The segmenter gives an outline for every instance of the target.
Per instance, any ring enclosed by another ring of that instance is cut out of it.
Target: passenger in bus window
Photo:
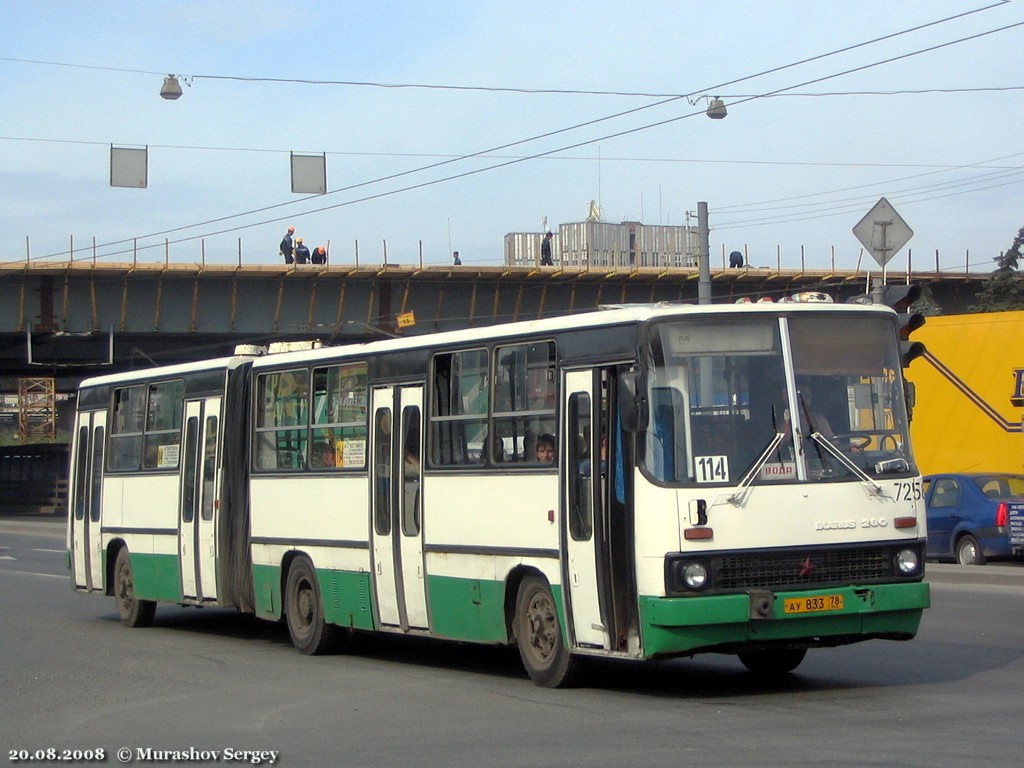
[[[406,478],[415,478],[419,476],[419,468],[420,466],[418,457],[408,448],[405,450],[404,461],[404,473]]]
[[[420,449],[418,436],[418,432],[410,432],[407,436],[404,451],[404,474],[407,479],[411,479],[418,478],[420,473]]]
[[[316,468],[332,468],[336,466],[336,455],[333,445],[329,442],[324,442],[317,445],[313,455],[313,466]]]
[[[480,454],[479,463],[483,464],[488,462],[487,447],[490,443],[492,450],[492,455],[491,460],[496,463],[505,462],[505,453],[504,442],[500,435],[495,434],[489,439],[484,439]]]
[[[550,434],[542,434],[537,438],[536,453],[536,458],[538,462],[549,464],[553,463],[555,454],[555,437]]]
[[[579,436],[583,443],[583,447],[581,451],[582,458],[579,465],[579,473],[585,477],[589,477],[592,471],[592,462],[589,454],[587,450],[588,442],[589,428],[586,428],[584,435]],[[607,460],[608,438],[602,427],[602,432],[599,445],[599,470],[601,477],[607,474]]]

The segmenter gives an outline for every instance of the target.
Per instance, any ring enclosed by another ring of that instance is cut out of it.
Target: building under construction
[[[601,221],[597,205],[592,202],[590,214],[585,221],[560,225],[557,232],[552,232],[552,257],[554,265],[572,268],[696,267],[697,263],[698,240],[696,227],[659,225],[646,225],[637,221],[625,221],[617,225]],[[546,232],[510,233],[504,237],[505,266],[539,266],[541,262],[541,245]]]

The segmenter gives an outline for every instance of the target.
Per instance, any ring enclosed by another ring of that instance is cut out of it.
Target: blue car
[[[996,473],[931,474],[924,479],[928,531],[926,556],[934,558],[953,561],[965,565],[982,565],[989,559],[1024,555],[1024,475]]]

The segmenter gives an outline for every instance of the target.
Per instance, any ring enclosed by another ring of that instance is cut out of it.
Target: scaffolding
[[[56,388],[55,379],[51,377],[18,378],[18,439],[24,442],[53,442],[56,437]]]
[[[696,267],[697,233],[696,227],[648,225],[629,221],[618,224],[588,220],[587,221],[560,225],[553,238],[552,251],[555,265],[574,268]],[[505,236],[505,265],[510,266],[537,266],[540,262],[540,245],[545,233],[510,233]]]

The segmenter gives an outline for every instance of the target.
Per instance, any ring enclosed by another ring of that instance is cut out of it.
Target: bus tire
[[[978,541],[973,535],[966,534],[957,541],[955,550],[956,562],[961,565],[982,565],[986,564],[986,558]]]
[[[311,561],[306,556],[298,556],[292,562],[289,568],[285,592],[285,612],[289,631],[293,645],[297,650],[306,655],[319,655],[332,651],[336,642],[337,628],[325,621],[321,593],[317,576]]]
[[[753,674],[764,677],[776,677],[790,673],[802,662],[806,654],[806,649],[768,649],[739,653],[738,657],[745,667]]]
[[[577,661],[565,645],[558,615],[558,609],[546,580],[535,576],[527,576],[520,585],[517,598],[514,630],[522,663],[531,680],[537,685],[553,688],[566,687],[573,684],[577,673]]]
[[[122,547],[119,551],[115,562],[113,591],[120,619],[125,626],[133,628],[151,626],[155,615],[156,605],[154,601],[136,599],[135,595],[133,569],[127,547]]]

